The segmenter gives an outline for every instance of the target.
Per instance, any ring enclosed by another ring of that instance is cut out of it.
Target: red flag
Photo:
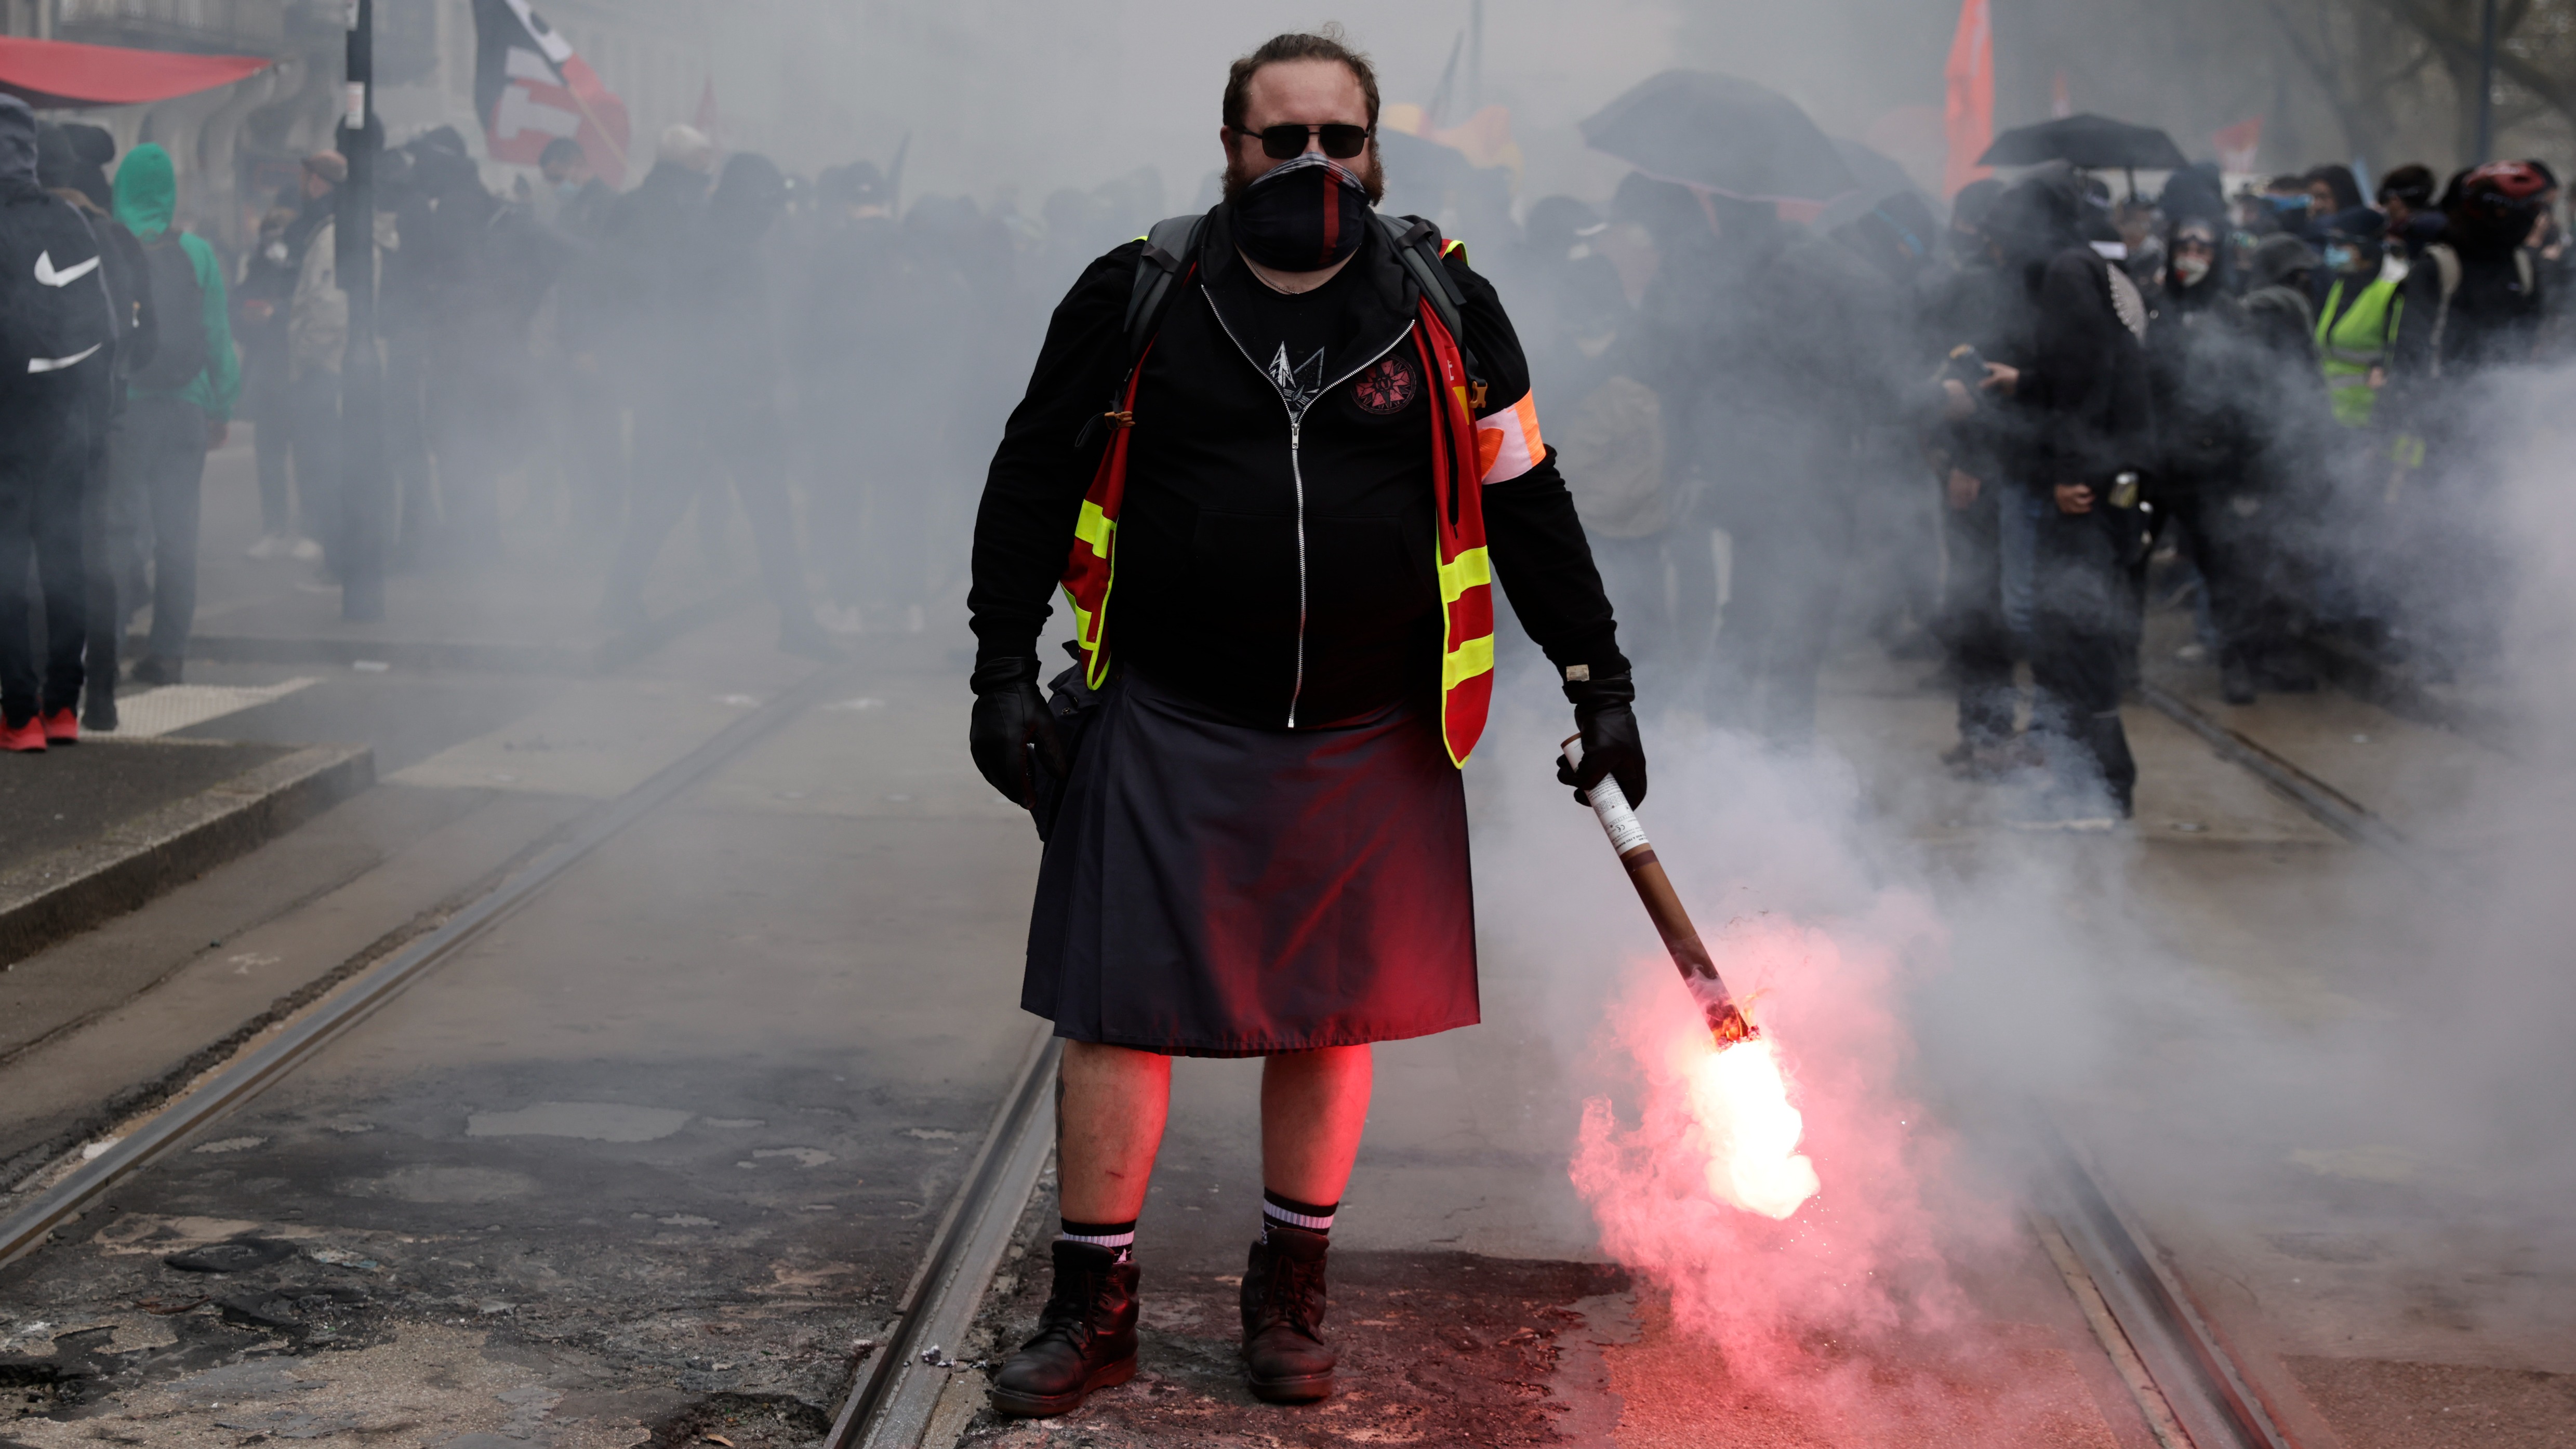
[[[2212,133],[2211,140],[2218,154],[2222,171],[2240,173],[2254,171],[2261,140],[2262,118],[2258,116]]]
[[[570,136],[580,144],[595,173],[614,187],[622,185],[626,173],[630,126],[623,102],[601,82],[584,60],[523,0],[473,0],[478,43],[476,99],[492,160],[534,166],[549,141]]]
[[[1959,20],[1945,70],[1946,92],[1945,115],[1948,149],[1944,186],[1951,196],[1971,182],[1992,174],[1977,162],[1993,142],[1994,69],[1989,0],[1963,0]]]

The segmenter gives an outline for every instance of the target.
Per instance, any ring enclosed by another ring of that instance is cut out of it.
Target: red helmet
[[[2533,201],[2554,185],[2553,181],[2540,166],[2528,161],[2491,161],[2472,170],[2463,182],[2463,194],[2493,193],[2515,202]]]
[[[2526,161],[2500,161],[2483,164],[2459,179],[2451,205],[2454,225],[2468,229],[2464,234],[2511,233],[2517,241],[2522,231],[2530,227],[2542,209],[2543,194],[2551,188],[2551,180],[2540,168]]]

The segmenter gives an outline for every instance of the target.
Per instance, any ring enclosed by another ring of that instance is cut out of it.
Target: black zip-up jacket
[[[1324,725],[1437,691],[1444,621],[1435,572],[1430,393],[1413,340],[1418,295],[1383,232],[1372,226],[1337,287],[1347,309],[1319,368],[1289,384],[1307,402],[1297,413],[1270,377],[1270,339],[1244,335],[1258,301],[1240,289],[1261,286],[1231,245],[1228,207],[1219,206],[1204,229],[1196,273],[1174,288],[1140,380],[1107,627],[1111,657],[1244,723],[1275,728]],[[970,603],[982,666],[1034,656],[1107,430],[1084,426],[1108,407],[1128,365],[1123,325],[1142,242],[1124,245],[1093,262],[1056,310],[1030,384],[993,459],[977,522]],[[1596,680],[1627,675],[1611,609],[1552,449],[1538,467],[1482,492],[1492,571],[1525,628],[1560,670],[1582,664]],[[1487,387],[1485,414],[1507,409],[1529,391],[1527,363],[1492,286],[1453,255],[1447,264],[1466,295],[1462,339]]]

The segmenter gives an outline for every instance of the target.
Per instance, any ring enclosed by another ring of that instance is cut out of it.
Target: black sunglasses
[[[1305,152],[1311,137],[1319,137],[1323,153],[1332,159],[1347,160],[1359,156],[1366,147],[1371,133],[1368,127],[1339,123],[1317,125],[1292,123],[1273,126],[1260,131],[1237,133],[1257,137],[1266,156],[1275,160],[1289,160]]]

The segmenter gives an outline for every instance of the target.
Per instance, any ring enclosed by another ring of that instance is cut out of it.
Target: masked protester
[[[2127,275],[2083,240],[2083,202],[2069,174],[2045,167],[2000,198],[1988,222],[2009,272],[2020,281],[2026,364],[2001,368],[1992,386],[2022,402],[2030,483],[2042,503],[2033,557],[2032,666],[2036,690],[2031,729],[2051,777],[2051,788],[2029,804],[2022,823],[2041,828],[2107,829],[2131,813],[2136,769],[2118,713],[2124,664],[2132,653],[2133,569],[2144,542],[2138,506],[2142,471],[2152,462],[2152,406],[2141,340],[2148,321],[2143,298]]]
[[[118,319],[107,288],[101,247],[78,209],[40,184],[36,122],[27,104],[13,96],[0,96],[0,750],[30,754],[77,741],[86,626],[82,502],[112,402]],[[32,572],[42,591],[46,633],[41,671],[33,653],[29,585]]]
[[[2303,273],[2315,257],[2298,237],[2275,232],[2256,247],[2256,262],[2273,261],[2244,301],[2234,296],[2218,224],[2214,218],[2188,215],[2170,227],[2168,275],[2149,328],[2148,361],[2160,447],[2153,497],[2199,573],[2218,647],[2222,695],[2230,704],[2252,703],[2259,688],[2313,688],[2302,667],[2286,660],[2276,611],[2286,598],[2273,584],[2274,558],[2264,538],[2266,510],[2280,511],[2273,487],[2276,436],[2305,411],[2289,401],[2293,390],[2314,391],[2316,375],[2308,304],[2279,263]]]
[[[1571,699],[1586,748],[1578,788],[1614,776],[1634,800],[1647,788],[1627,663],[1567,489],[1541,436],[1520,347],[1491,286],[1425,223],[1377,216],[1376,85],[1366,61],[1331,34],[1276,37],[1233,66],[1224,94],[1225,199],[1203,218],[1177,218],[1092,263],[1056,311],[1033,377],[994,457],[976,527],[970,607],[979,645],[970,749],[988,781],[1047,825],[1022,1001],[1067,1042],[1059,1098],[1061,1231],[1040,1330],[998,1373],[993,1404],[1008,1415],[1057,1415],[1137,1370],[1135,1224],[1157,1152],[1173,1055],[1265,1056],[1263,1227],[1241,1283],[1243,1354],[1255,1395],[1277,1402],[1329,1395],[1337,1353],[1324,1337],[1327,1238],[1367,1115],[1371,1042],[1443,1032],[1478,1019],[1461,763],[1476,745],[1492,687],[1493,584],[1499,581]],[[1098,691],[1075,737],[1039,692],[1038,638],[1059,585],[1072,599],[1082,664],[1058,681],[1060,708]],[[1169,283],[1130,334],[1127,312],[1140,280]]]
[[[2004,601],[2007,524],[2028,524],[2035,433],[2022,402],[1992,392],[1990,368],[2029,363],[2029,308],[2019,270],[2005,268],[2002,249],[1982,230],[2003,184],[1988,179],[1963,188],[1953,202],[1953,233],[1947,272],[1929,289],[1921,304],[1926,350],[1939,356],[1943,388],[1952,401],[1930,447],[1937,482],[1944,560],[1937,628],[1955,685],[1959,740],[1942,761],[1972,779],[1999,780],[2032,760],[2016,736],[2015,641]]]
[[[2379,392],[2386,384],[2400,314],[2398,293],[2406,271],[2403,264],[2388,266],[2387,220],[2380,212],[2358,207],[2332,218],[2321,258],[2326,279],[2325,292],[2317,311],[2315,339],[2336,422],[2347,430],[2365,430],[2372,426]]]

